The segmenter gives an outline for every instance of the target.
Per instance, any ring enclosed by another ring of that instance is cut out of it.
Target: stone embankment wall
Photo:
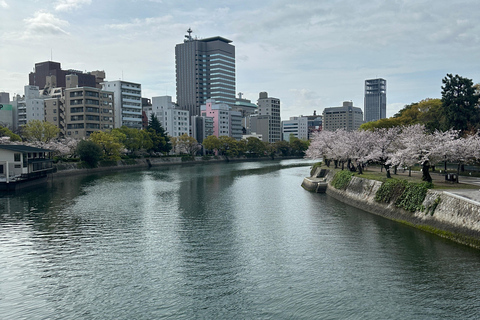
[[[222,156],[218,156],[207,159],[200,157],[194,157],[194,160],[182,161],[182,157],[170,157],[148,158],[129,160],[128,161],[120,160],[114,165],[110,166],[105,166],[94,168],[78,168],[76,163],[62,163],[56,164],[57,171],[53,176],[66,176],[80,174],[85,174],[106,172],[115,171],[121,171],[133,169],[137,169],[155,167],[169,165],[194,164],[219,162],[234,161],[268,161],[273,159],[271,157],[253,158],[240,157],[238,158],[229,158]],[[286,160],[287,159],[296,159],[301,157],[279,157],[278,159]]]
[[[436,190],[429,190],[423,204],[424,208],[432,208],[436,202],[437,204],[433,212],[419,211],[413,213],[397,207],[393,204],[386,204],[377,202],[374,200],[376,192],[380,187],[383,182],[354,177],[353,176],[346,190],[339,190],[328,184],[327,194],[343,202],[371,213],[379,215],[393,220],[398,221],[452,240],[478,248],[480,248],[480,203],[447,192]],[[326,176],[328,183],[332,180],[334,175],[334,171],[329,171]]]

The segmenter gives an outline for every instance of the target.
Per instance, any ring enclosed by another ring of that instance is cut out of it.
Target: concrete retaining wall
[[[395,207],[394,204],[386,204],[377,202],[374,200],[376,192],[380,187],[382,183],[378,181],[370,180],[357,177],[354,176],[345,190],[338,190],[329,184],[327,194],[343,202],[371,213],[404,223],[455,241],[475,247],[480,249],[480,203],[443,191],[433,190],[429,190],[423,204],[425,208],[431,207],[440,198],[440,201],[432,214],[426,210],[412,213],[400,208]],[[329,171],[326,177],[328,182],[332,180],[334,175],[334,171]]]

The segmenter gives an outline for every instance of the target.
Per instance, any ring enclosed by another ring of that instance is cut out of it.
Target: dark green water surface
[[[123,173],[55,178],[51,186],[38,190],[0,196],[0,319],[400,319],[478,319],[480,315],[480,252],[350,207],[323,194],[308,193],[299,186],[309,171],[309,164],[302,160],[175,166]]]

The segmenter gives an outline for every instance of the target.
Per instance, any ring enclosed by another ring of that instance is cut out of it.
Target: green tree
[[[133,154],[137,151],[141,149],[143,145],[143,140],[144,136],[142,135],[141,130],[133,128],[129,128],[125,126],[120,127],[122,128],[116,128],[112,130],[112,134],[117,134],[118,139],[131,154]]]
[[[89,166],[93,168],[97,166],[98,162],[101,158],[103,153],[101,146],[90,140],[81,140],[78,144],[76,150],[76,154],[78,154],[81,160],[85,162]]]
[[[305,155],[305,151],[307,150],[309,146],[309,142],[305,140],[302,140],[292,135],[290,137],[290,142],[289,140],[292,155],[303,156]]]
[[[437,129],[443,127],[444,119],[442,112],[442,103],[440,99],[432,99],[428,98],[418,102],[407,105],[392,117],[369,122],[365,123],[360,126],[360,130],[368,130],[372,131],[377,129],[386,128],[390,128],[402,126],[407,126],[417,124],[424,124],[429,132],[433,132]]]
[[[119,140],[119,136],[114,133],[108,132],[98,131],[94,131],[90,136],[90,140],[97,144],[101,147],[103,151],[103,155],[104,159],[113,160],[119,160],[120,158],[121,152],[124,147],[122,143]]]
[[[265,154],[266,150],[266,145],[264,142],[259,139],[255,137],[248,137],[246,140],[246,151],[252,155],[257,156],[262,156]]]
[[[22,127],[22,134],[26,140],[33,141],[48,142],[52,139],[57,137],[60,131],[60,129],[54,125],[50,123],[45,121],[35,120],[31,120]]]
[[[152,151],[158,152],[169,153],[172,148],[172,144],[171,146],[170,140],[164,129],[156,116],[152,113],[150,117],[148,126],[147,128],[151,135],[154,146],[153,145]],[[158,136],[153,136],[152,130],[156,135]]]
[[[230,157],[237,157],[242,154],[244,153],[244,151],[243,144],[231,137],[227,136],[221,136],[217,139],[219,139],[220,145],[219,150],[221,154],[226,156],[227,158]]]
[[[480,96],[475,90],[472,80],[456,75],[448,74],[442,81],[442,98],[443,110],[445,121],[445,126],[443,129],[447,130],[451,128],[463,131],[463,132],[479,128],[479,122],[480,118],[478,104]]]
[[[278,141],[273,144],[275,149],[277,153],[281,153],[283,155],[281,156],[286,156],[290,155],[291,149],[289,142],[285,141]]]
[[[219,138],[214,135],[210,135],[204,139],[202,144],[205,149],[213,152],[218,151],[221,145]]]
[[[9,137],[11,142],[12,140],[13,142],[18,141],[22,141],[21,137],[18,135],[14,133],[9,129],[6,127],[0,126],[0,137]]]

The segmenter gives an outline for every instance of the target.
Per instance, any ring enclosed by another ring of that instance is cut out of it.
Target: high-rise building
[[[325,108],[323,112],[323,130],[327,130],[332,131],[339,129],[344,129],[350,131],[357,130],[363,122],[363,113],[361,109],[353,106],[353,102],[349,101],[344,101],[342,107],[335,107]]]
[[[227,104],[231,106],[235,104],[235,47],[230,44],[232,41],[219,36],[203,39],[192,38],[191,34],[192,30],[190,28],[183,43],[176,45],[175,49],[176,71],[176,83],[177,103],[181,109],[189,110],[191,116],[196,116],[200,115],[200,106],[206,104],[207,99],[214,99],[218,103]]]
[[[381,78],[375,79],[365,80],[365,93],[364,104],[365,122],[375,121],[381,119],[386,118],[386,80]]]
[[[114,81],[106,81],[102,83],[103,90],[113,92],[114,94],[114,102],[115,128],[119,128],[123,126],[140,129],[142,128],[142,108],[141,85],[137,83],[129,82],[121,80],[116,80]]]
[[[258,101],[257,102],[258,108],[256,114],[250,117],[250,133],[254,133],[262,135],[262,141],[273,143],[281,140],[281,131],[280,108],[280,99],[271,97],[269,97],[267,92],[260,92]]]

